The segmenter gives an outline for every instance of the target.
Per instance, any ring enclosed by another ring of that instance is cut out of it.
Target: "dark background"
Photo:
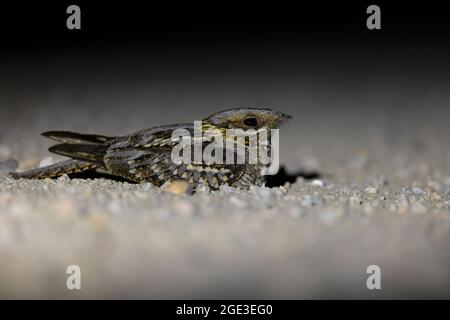
[[[90,51],[111,46],[117,49],[140,49],[145,48],[160,51],[170,48],[188,48],[194,50],[181,53],[190,54],[206,48],[246,48],[254,50],[263,45],[272,49],[303,44],[307,41],[321,44],[315,50],[321,51],[333,44],[350,42],[355,47],[366,47],[372,54],[374,49],[400,49],[405,44],[434,44],[447,47],[450,24],[444,2],[413,3],[409,1],[381,2],[316,1],[303,3],[277,2],[267,3],[230,1],[225,3],[197,2],[158,2],[130,1],[124,2],[94,1],[24,2],[2,4],[0,12],[2,55],[32,55],[38,53],[56,54],[64,50]],[[378,4],[382,10],[382,30],[370,31],[365,27],[366,9],[371,4]],[[82,13],[82,31],[69,31],[66,27],[66,8],[71,4],[80,5]]]
[[[414,3],[410,1],[382,2],[361,1],[357,2],[342,1],[286,2],[276,2],[268,3],[228,1],[224,3],[204,2],[159,2],[129,1],[125,2],[103,1],[59,1],[59,3],[22,1],[2,4],[0,22],[3,54],[12,53],[26,49],[39,51],[68,49],[91,50],[106,44],[119,44],[124,42],[137,47],[153,47],[167,45],[178,47],[188,44],[193,47],[209,46],[215,44],[232,45],[242,41],[250,45],[255,42],[294,43],[319,37],[333,38],[337,41],[354,41],[354,45],[387,45],[383,40],[407,40],[416,42],[429,41],[446,43],[450,25],[445,2]],[[382,10],[382,30],[375,32],[365,29],[366,9],[370,4],[378,4]],[[80,5],[82,12],[82,30],[75,32],[68,31],[65,23],[67,18],[66,9],[71,4]],[[323,43],[325,49],[328,45]]]

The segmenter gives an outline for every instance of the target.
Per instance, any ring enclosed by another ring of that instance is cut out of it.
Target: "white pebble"
[[[372,187],[367,187],[366,189],[365,187],[365,192],[368,194],[373,195],[377,193],[379,191],[376,188]]]
[[[415,195],[423,195],[425,193],[422,189],[417,187],[413,187],[412,190]]]
[[[39,167],[43,167],[51,165],[55,163],[55,161],[53,157],[49,156],[42,158],[39,163]]]

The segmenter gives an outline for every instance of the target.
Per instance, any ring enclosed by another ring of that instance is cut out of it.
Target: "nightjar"
[[[10,173],[15,178],[39,179],[89,171],[94,171],[120,177],[135,182],[149,182],[159,187],[170,181],[181,180],[187,181],[194,189],[200,186],[215,190],[224,185],[245,189],[253,185],[264,185],[263,171],[270,163],[239,161],[238,147],[245,151],[244,156],[248,158],[251,152],[249,135],[243,139],[226,134],[230,131],[241,131],[248,133],[257,134],[263,130],[269,131],[268,142],[264,146],[266,152],[270,150],[270,129],[277,129],[292,116],[269,109],[253,108],[235,108],[212,114],[198,123],[165,125],[143,130],[124,136],[116,137],[60,131],[43,132],[43,135],[60,143],[49,148],[50,152],[72,158],[49,166],[19,173]],[[216,148],[210,154],[222,161],[213,162],[195,159],[195,150],[203,152],[212,146],[213,141]],[[188,153],[188,161],[174,158],[174,148],[181,144],[194,152],[194,157]],[[175,140],[173,131],[180,131],[185,133]],[[224,158],[230,154],[233,161]],[[211,132],[215,133],[212,135],[205,134]]]

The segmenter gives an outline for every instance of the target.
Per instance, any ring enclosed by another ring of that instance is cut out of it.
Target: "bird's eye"
[[[256,118],[252,117],[248,118],[247,118],[243,120],[243,123],[247,126],[252,127],[256,127],[258,123],[258,120]]]

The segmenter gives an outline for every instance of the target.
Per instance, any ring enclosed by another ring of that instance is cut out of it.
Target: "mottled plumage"
[[[137,182],[149,182],[157,186],[161,186],[168,181],[179,180],[185,180],[195,188],[201,185],[213,189],[218,189],[222,184],[240,188],[247,188],[251,185],[260,185],[264,184],[264,178],[261,174],[262,164],[216,164],[197,163],[193,162],[177,164],[172,161],[171,152],[178,141],[172,139],[172,134],[175,129],[185,129],[194,137],[194,124],[176,124],[156,127],[136,132],[132,134],[120,137],[109,137],[98,135],[90,135],[59,131],[44,132],[43,135],[60,143],[49,148],[50,152],[70,157],[71,159],[45,167],[20,173],[11,173],[16,178],[39,178],[56,177],[61,175],[94,170],[101,173],[105,173]],[[202,120],[202,131],[216,129],[221,135],[225,135],[226,129],[275,129],[291,117],[269,109],[249,108],[227,110],[216,113]],[[203,149],[212,141],[201,138],[194,143],[201,143]]]

